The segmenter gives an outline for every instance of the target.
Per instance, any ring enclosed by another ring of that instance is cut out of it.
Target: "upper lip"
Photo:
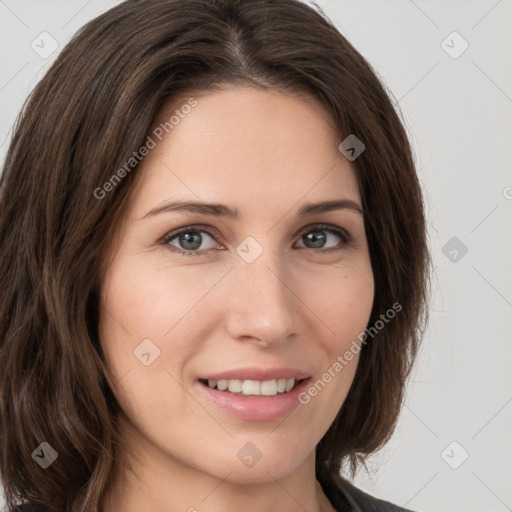
[[[248,368],[243,368],[225,371],[200,377],[200,379],[211,380],[253,380],[264,381],[284,378],[289,379],[301,380],[309,377],[309,374],[296,368],[289,367],[263,368],[252,367]]]

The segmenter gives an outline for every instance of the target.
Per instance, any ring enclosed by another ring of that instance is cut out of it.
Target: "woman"
[[[0,181],[1,296],[0,300],[1,426],[1,468],[7,503],[11,510],[102,511],[278,511],[405,510],[362,493],[339,473],[347,465],[350,474],[389,439],[398,416],[406,382],[426,322],[426,294],[429,263],[422,198],[407,137],[391,101],[366,61],[322,14],[298,0],[145,0],[124,2],[87,24],[69,43],[31,95],[16,127]]]

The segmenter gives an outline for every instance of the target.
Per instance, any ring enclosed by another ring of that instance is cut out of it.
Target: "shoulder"
[[[412,511],[393,504],[387,501],[376,498],[368,494],[340,476],[335,478],[327,477],[319,480],[324,492],[337,511],[342,512],[412,512]]]

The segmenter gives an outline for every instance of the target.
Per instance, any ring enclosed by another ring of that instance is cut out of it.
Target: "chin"
[[[200,465],[191,464],[198,470],[208,474],[219,480],[224,480],[238,484],[259,484],[268,483],[285,478],[294,472],[306,460],[307,456],[301,457],[301,452],[296,449],[296,442],[287,451],[273,447],[268,442],[266,449],[262,447],[259,456],[252,446],[249,450],[245,444],[250,442],[248,437],[244,442],[236,442],[236,449],[227,447],[225,452],[205,454],[204,459],[200,461]],[[253,455],[252,461],[247,454],[252,451]]]

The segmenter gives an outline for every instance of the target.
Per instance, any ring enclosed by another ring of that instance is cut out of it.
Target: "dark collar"
[[[317,475],[317,479],[321,486],[325,494],[337,512],[413,512],[408,509],[401,508],[389,502],[375,498],[355,486],[340,476],[325,476]]]

